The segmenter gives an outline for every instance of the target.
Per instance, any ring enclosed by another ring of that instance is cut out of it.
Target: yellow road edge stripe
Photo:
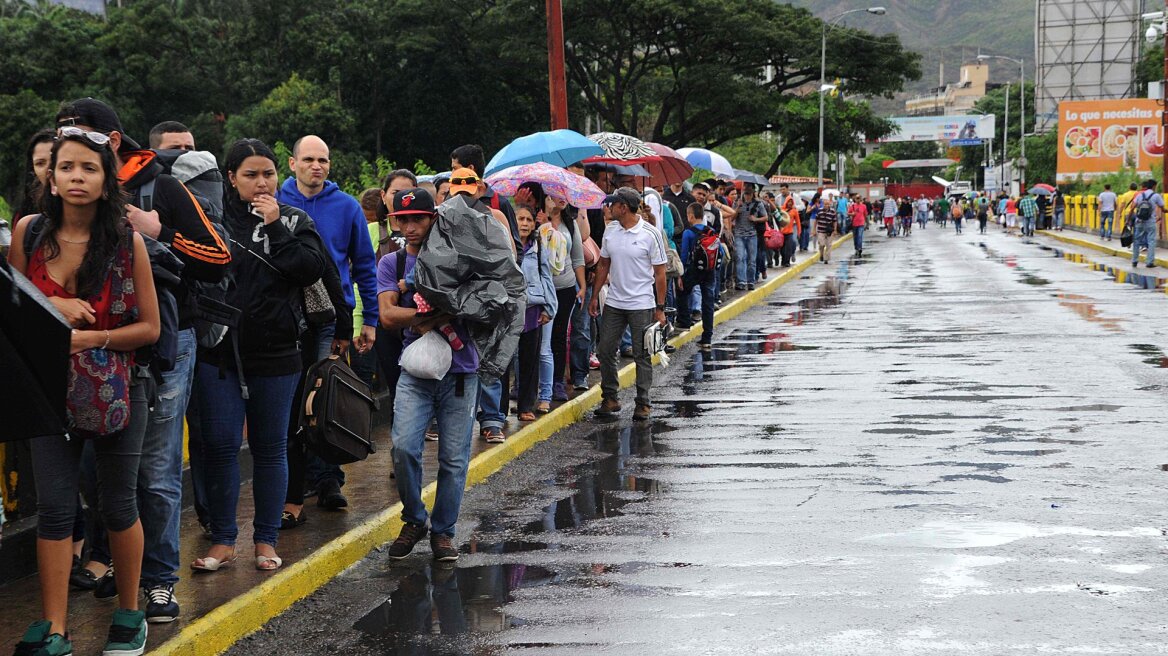
[[[1097,243],[1070,235],[1062,234],[1052,231],[1046,230],[1036,231],[1041,234],[1063,242],[1083,247],[1118,257],[1125,257],[1130,263],[1131,249],[1117,248]],[[1155,261],[1158,266],[1168,267],[1168,259],[1156,257]],[[1147,262],[1146,253],[1139,255],[1141,261]]]
[[[306,558],[288,565],[263,582],[191,622],[172,638],[149,652],[161,656],[203,656],[223,653],[241,639],[255,631],[365,557],[376,548],[395,539],[402,526],[401,516],[402,504],[398,502],[322,546]],[[514,433],[506,442],[474,457],[468,466],[467,488],[478,484],[529,449],[579,420],[602,399],[599,385],[595,385],[539,420]],[[760,302],[778,287],[798,278],[802,272],[818,262],[809,250],[806,258],[715,312],[715,325],[729,321]],[[672,345],[679,347],[701,336],[701,323],[669,340]],[[635,382],[635,364],[630,363],[619,371],[620,388],[628,387]],[[432,507],[437,483],[431,483],[422,490],[422,497],[428,508]],[[833,250],[851,238],[845,235],[832,243]]]

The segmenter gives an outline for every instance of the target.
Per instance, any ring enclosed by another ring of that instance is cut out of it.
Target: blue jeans
[[[800,250],[805,251],[809,250],[811,231],[811,223],[804,217],[798,236],[798,246]],[[794,234],[785,236],[789,239],[795,236]]]
[[[437,492],[430,520],[432,533],[453,537],[465,486],[471,448],[475,406],[479,390],[478,374],[448,374],[439,381],[416,378],[402,370],[395,400],[395,420],[392,430],[393,455],[396,486],[403,504],[402,520],[411,524],[426,525],[427,512],[421,498],[423,479],[422,462],[425,432],[433,418],[437,418],[439,430]]]
[[[1036,217],[1022,215],[1022,231],[1023,235],[1029,236],[1034,233]]]
[[[593,293],[592,286],[588,285],[585,294],[584,304],[577,309],[574,313],[571,320],[571,331],[569,355],[569,367],[573,384],[585,384],[590,368],[590,356],[593,351],[592,345],[593,319],[587,310]]]
[[[853,232],[853,240],[854,248],[857,253],[862,252],[863,248],[863,237],[866,226],[853,226],[852,230]]]
[[[479,421],[481,429],[494,428],[501,428],[505,425],[507,412],[510,400],[507,396],[509,392],[505,388],[503,377],[492,377],[486,380],[480,380],[477,398]],[[397,406],[395,400],[395,413]]]
[[[144,535],[144,553],[141,581],[144,588],[177,583],[179,563],[179,531],[182,495],[183,445],[183,422],[193,382],[197,341],[193,327],[178,333],[178,353],[174,370],[163,373],[156,404],[149,416],[138,473],[138,500]]]
[[[1137,220],[1134,224],[1132,248],[1132,265],[1137,264],[1141,247],[1145,247],[1147,251],[1146,256],[1146,262],[1149,266],[1155,264],[1155,250],[1157,234],[1157,222],[1154,219],[1150,220]]]
[[[1054,224],[1055,229],[1060,230],[1064,229],[1065,219],[1065,209],[1055,209],[1054,219],[1055,223]]]
[[[1112,232],[1114,221],[1114,210],[1100,211],[1100,237],[1108,239],[1112,237]]]
[[[752,233],[747,235],[739,234],[734,234],[736,255],[737,283],[742,284],[754,284],[757,273],[756,265],[757,257],[757,235]]]
[[[242,399],[237,372],[225,370],[223,380],[217,366],[199,362],[195,380],[197,385],[204,444],[204,474],[213,543],[234,546],[238,533],[236,518],[240,487],[239,453],[242,442],[242,429],[246,418],[250,450],[253,460],[254,542],[275,546],[287,489],[287,443],[288,423],[295,390],[300,377],[299,373],[276,376],[249,376],[247,380],[250,399]]]
[[[554,365],[554,359],[552,351],[552,326],[550,322],[542,329],[539,354],[538,389],[538,401],[543,402],[551,402],[553,389]],[[570,311],[570,307],[563,310]]]
[[[703,329],[700,344],[711,344],[714,325],[713,286],[714,282],[712,275],[706,274],[705,280],[697,281],[687,276],[683,278],[684,284],[683,292],[678,296],[678,317],[683,326],[690,325],[692,312],[691,305],[694,289],[700,290],[701,318]]]
[[[757,255],[755,262],[756,270],[756,280],[764,274],[769,267],[769,250],[766,246],[765,237],[756,233]]]

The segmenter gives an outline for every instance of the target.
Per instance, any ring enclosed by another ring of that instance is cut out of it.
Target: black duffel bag
[[[334,354],[314,364],[308,369],[299,407],[299,422],[301,437],[305,446],[327,463],[341,465],[363,460],[376,450],[371,440],[373,415],[379,406],[370,389],[339,356]]]

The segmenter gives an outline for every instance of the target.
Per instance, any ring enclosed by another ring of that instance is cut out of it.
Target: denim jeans
[[[1060,230],[1064,229],[1065,221],[1065,209],[1055,209],[1054,219],[1055,223],[1054,225],[1055,229]]]
[[[855,226],[852,228],[853,234],[853,240],[854,250],[858,253],[862,252],[863,248],[863,237],[865,230],[865,226]]]
[[[737,283],[742,284],[754,284],[757,273],[756,265],[757,257],[757,234],[734,234],[736,254]]]
[[[1155,264],[1155,250],[1157,235],[1157,223],[1155,219],[1149,220],[1138,220],[1132,219],[1135,220],[1133,233],[1132,252],[1132,265],[1137,264],[1141,247],[1145,247],[1147,251],[1146,256],[1146,263],[1149,265]]]
[[[1100,211],[1100,238],[1109,238],[1113,237],[1112,233],[1114,221],[1114,210]]]
[[[157,401],[150,415],[142,446],[142,453],[138,473],[138,499],[144,535],[144,552],[141,581],[144,587],[178,583],[180,534],[179,529],[182,498],[183,440],[183,422],[193,382],[197,343],[194,328],[178,332],[178,352],[174,369],[163,373]]]
[[[403,504],[402,520],[411,524],[426,525],[427,511],[421,497],[423,482],[422,462],[425,431],[433,419],[437,417],[439,433],[437,490],[433,510],[429,517],[433,534],[453,537],[465,486],[471,448],[476,400],[479,396],[479,379],[477,374],[448,374],[439,381],[415,378],[403,370],[399,379],[395,402],[395,420],[392,430],[393,455],[396,486]]]
[[[807,251],[809,249],[811,237],[811,224],[804,216],[800,229],[800,231],[797,236],[798,248],[803,251]],[[796,235],[793,233],[785,236],[785,243],[795,237]]]
[[[573,384],[585,384],[590,368],[590,357],[594,349],[592,340],[594,320],[586,309],[590,303],[593,291],[591,285],[587,285],[584,302],[572,315],[569,355],[569,363],[570,373]]]
[[[766,271],[769,267],[769,250],[766,245],[764,236],[756,233],[757,255],[755,261],[755,265],[756,271],[755,280],[758,280]]]
[[[705,279],[698,281],[696,277],[687,276],[683,278],[684,284],[683,292],[678,296],[678,316],[685,326],[690,325],[692,310],[693,293],[695,289],[699,290],[700,298],[701,319],[703,328],[700,344],[711,344],[714,324],[714,309],[712,288],[714,283],[712,275],[706,274]]]
[[[634,310],[624,310],[605,305],[603,314],[597,354],[601,364],[602,396],[606,399],[616,399],[619,391],[618,376],[620,357],[617,345],[626,328],[631,329],[633,357],[636,367],[637,403],[649,404],[653,377],[651,357],[644,345],[644,330],[653,321],[654,309]]]
[[[505,425],[507,412],[509,405],[509,390],[504,389],[510,384],[510,376],[506,374],[502,377],[494,377],[484,380],[480,380],[477,403],[480,427],[484,430],[488,428],[501,428]]]
[[[551,402],[553,389],[554,360],[552,350],[552,326],[550,322],[541,329],[539,348],[538,383],[538,401],[543,402]],[[564,311],[571,311],[566,307]]]
[[[215,544],[234,545],[238,535],[236,515],[240,491],[239,451],[242,444],[242,431],[246,418],[249,447],[253,460],[254,542],[275,546],[288,482],[287,457],[288,420],[300,373],[277,376],[248,376],[249,400],[242,399],[237,372],[225,370],[221,380],[219,367],[199,362],[195,378],[198,394],[204,443],[205,482],[211,521],[212,539]]]
[[[1032,235],[1035,229],[1036,217],[1023,215],[1021,218],[1022,231],[1023,235],[1029,236]]]

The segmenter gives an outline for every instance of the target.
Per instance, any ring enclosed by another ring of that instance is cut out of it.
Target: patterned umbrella
[[[608,132],[600,132],[588,136],[588,138],[596,143],[604,149],[605,154],[597,157],[590,158],[585,162],[599,162],[636,163],[641,164],[651,161],[660,161],[660,156],[642,140],[623,134]]]
[[[659,162],[645,162],[644,166],[649,172],[654,184],[667,185],[684,182],[692,175],[694,168],[686,159],[674,150],[664,145],[652,142],[646,142],[646,145],[662,158]]]
[[[496,192],[505,196],[514,196],[521,184],[528,182],[539,183],[547,194],[558,200],[564,201],[578,208],[587,209],[594,209],[602,207],[606,194],[590,180],[561,168],[542,162],[538,162],[508,168],[488,176],[485,181]]]

